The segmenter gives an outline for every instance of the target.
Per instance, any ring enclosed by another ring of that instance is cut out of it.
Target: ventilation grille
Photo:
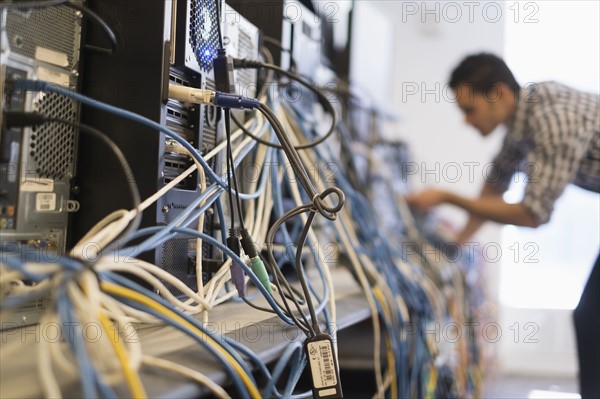
[[[36,165],[35,169],[38,177],[60,180],[71,177],[73,172],[75,153],[75,128],[66,124],[56,123],[47,123],[33,129],[30,139],[30,154]],[[75,102],[61,95],[52,93],[43,97],[36,105],[36,111],[46,116],[73,121],[77,120],[77,110]]]
[[[186,238],[171,239],[165,242],[162,247],[161,262],[160,264],[164,270],[178,278],[182,281],[189,287],[196,291],[197,287],[195,276],[188,275],[188,262],[189,260],[188,251],[190,243],[190,239]],[[166,283],[167,287],[175,295],[179,297],[183,295],[181,291],[170,284]]]
[[[202,71],[208,72],[212,70],[212,63],[218,48],[218,24],[214,0],[192,0],[190,8],[190,34],[189,41],[199,66]]]
[[[11,51],[29,58],[36,59],[36,51],[38,47],[66,55],[68,65],[57,65],[72,70],[78,61],[79,55],[80,19],[75,14],[75,10],[62,6],[56,6],[23,11],[9,9],[7,14],[6,27],[8,41]]]
[[[201,150],[203,155],[215,148],[217,143],[217,136],[216,132],[217,120],[217,108],[211,105],[207,105],[205,106],[202,142],[202,146]],[[215,90],[215,83],[210,79],[206,79],[206,90]]]
[[[256,89],[256,79],[257,71],[254,69],[237,69],[236,83],[240,89],[238,94],[254,98]],[[240,29],[238,51],[237,58],[244,59],[255,59],[257,50],[253,44],[251,37],[244,30]]]

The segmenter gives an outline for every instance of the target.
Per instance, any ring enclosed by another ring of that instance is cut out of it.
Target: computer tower
[[[0,233],[3,255],[18,254],[22,260],[41,261],[54,258],[66,252],[66,244],[69,227],[69,214],[77,211],[79,205],[72,197],[72,183],[76,173],[78,131],[71,126],[57,122],[49,123],[33,128],[7,128],[3,114],[0,114]],[[32,9],[26,9],[1,5],[0,50],[0,97],[3,111],[37,112],[49,117],[75,122],[79,121],[79,105],[74,101],[58,94],[28,93],[15,89],[11,82],[16,79],[34,79],[45,80],[76,91],[80,83],[79,72],[82,14],[72,8],[61,6]],[[47,301],[43,298],[25,305],[13,312],[4,312],[1,328],[10,328],[12,321],[21,324],[30,324],[36,322]]]
[[[203,154],[211,151],[222,138],[218,113],[214,106],[189,104],[168,98],[168,83],[198,88],[214,88],[212,61],[218,47],[216,4],[213,0],[130,2],[103,0],[89,3],[113,26],[120,41],[116,55],[86,54],[83,93],[101,101],[132,111],[155,121],[178,133]],[[85,106],[82,111],[82,120],[108,134],[122,150],[130,163],[143,199],[150,196],[194,163],[191,158],[176,151],[174,147],[178,145],[163,134],[136,123]],[[75,238],[81,237],[98,221],[116,209],[131,209],[132,203],[127,191],[125,178],[114,163],[105,162],[111,155],[92,140],[82,139],[80,147],[81,161],[78,177],[78,197],[82,210],[74,222]],[[180,279],[193,289],[197,288],[195,262],[197,252],[195,239],[177,235],[150,252],[144,253],[141,258],[159,266]],[[144,211],[141,227],[164,225],[170,222],[200,195],[199,175],[195,172]],[[201,251],[207,280],[213,270],[222,263],[222,254],[211,245],[204,243]],[[206,214],[203,228],[204,232],[219,237],[221,224],[212,208]],[[102,32],[91,25],[86,33],[86,43],[101,45]],[[219,174],[223,172],[223,161],[219,156],[208,162]]]
[[[1,211],[0,228],[3,243],[24,244],[60,254],[64,253],[68,226],[68,213],[77,210],[78,204],[71,199],[71,184],[76,172],[76,153],[78,134],[74,127],[58,123],[48,123],[35,128],[7,128],[0,114],[1,132],[1,180],[0,199]],[[79,12],[65,6],[57,6],[30,10],[7,7],[2,9],[2,38],[0,88],[3,110],[14,111],[35,111],[47,116],[75,122],[79,121],[79,108],[76,102],[58,94],[26,93],[14,89],[10,81],[16,79],[34,79],[47,80],[75,91],[79,84],[79,60],[82,16]]]
[[[247,1],[241,0],[230,0],[228,4],[260,29],[265,37],[265,44],[271,38],[281,43],[281,49],[268,45],[272,51],[274,63],[286,70],[292,70],[313,84],[318,80],[317,72],[321,63],[321,21],[319,17],[299,1],[295,0],[272,1],[268,0]],[[296,106],[306,116],[312,115],[315,101],[315,95],[296,82],[289,82],[285,96],[285,100]]]
[[[268,0],[246,1],[242,0],[231,0],[226,2],[237,12],[259,28],[264,35],[280,42],[283,49],[279,49],[273,52],[274,63],[286,69],[292,67],[292,57],[296,63],[295,68],[298,73],[309,78],[313,75],[316,66],[320,61],[321,53],[321,35],[320,18],[299,1],[295,0],[272,1]]]

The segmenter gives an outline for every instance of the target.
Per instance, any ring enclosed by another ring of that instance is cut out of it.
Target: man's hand
[[[406,198],[407,203],[413,208],[418,211],[424,213],[428,212],[431,208],[444,203],[448,201],[448,192],[441,190],[431,189],[428,189],[416,194],[407,195]]]

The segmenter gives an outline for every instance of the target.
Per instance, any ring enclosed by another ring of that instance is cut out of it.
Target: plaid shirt
[[[506,124],[508,130],[501,150],[494,160],[494,173],[490,173],[486,178],[487,182],[499,191],[504,192],[508,188],[512,175],[518,171],[526,173],[528,180],[522,205],[531,212],[539,223],[546,223],[550,218],[554,202],[562,193],[567,184],[571,183],[591,191],[600,192],[600,96],[582,92],[555,82],[544,82],[530,85],[525,89],[521,90],[515,114]]]

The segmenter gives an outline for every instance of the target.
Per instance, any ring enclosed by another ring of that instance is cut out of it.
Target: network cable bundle
[[[2,184],[2,224],[9,206],[14,206],[13,230],[2,228],[0,293],[3,327],[0,397],[124,397],[173,396],[174,373],[195,385],[179,384],[175,394],[194,396],[269,398],[338,398],[343,396],[336,332],[337,310],[332,269],[320,247],[329,242],[340,246],[339,262],[351,271],[369,305],[373,334],[373,374],[377,397],[451,397],[477,395],[477,346],[447,345],[432,340],[421,327],[470,320],[473,316],[462,269],[454,265],[406,255],[402,243],[411,240],[429,241],[402,203],[392,210],[406,229],[392,237],[380,227],[378,212],[364,186],[358,187],[342,166],[342,154],[355,137],[349,131],[361,128],[341,122],[329,97],[313,83],[299,56],[319,44],[319,24],[311,13],[294,20],[281,16],[273,39],[283,52],[276,57],[263,45],[258,25],[237,5],[213,0],[127,2],[112,0],[79,2],[48,0],[3,2],[2,89],[2,168],[10,184]],[[294,329],[300,333],[269,360],[217,323],[251,311],[268,315],[278,330]],[[53,13],[68,10],[77,17],[67,36],[76,50],[81,37],[81,59],[45,46],[43,37],[34,36],[34,53],[23,54],[11,21],[26,31],[35,13]],[[14,162],[39,165],[44,142],[59,143],[48,159],[67,148],[72,157],[61,163],[64,175],[48,177],[40,166],[35,184],[7,173]],[[28,304],[46,300],[37,328],[14,318]],[[311,95],[293,102],[288,95],[292,82]],[[53,203],[57,219],[31,217]],[[68,122],[53,113],[69,104]],[[47,250],[52,235],[59,237],[52,252]],[[62,124],[73,139],[64,144]],[[386,190],[393,176],[381,175]],[[65,212],[76,208],[70,225]],[[288,11],[301,3],[285,1]],[[33,367],[38,384],[30,384]],[[280,59],[284,53],[291,55],[287,64]],[[317,123],[313,110],[325,116]],[[58,204],[72,207],[58,213]]]
[[[339,185],[346,193],[352,214],[348,219],[349,232],[347,238],[341,240],[349,262],[365,269],[365,277],[356,272],[357,279],[370,288],[381,318],[386,328],[383,332],[388,360],[386,370],[379,366],[381,362],[376,345],[374,366],[379,393],[390,391],[392,396],[409,397],[478,397],[481,392],[481,342],[473,337],[466,340],[439,339],[442,330],[435,330],[447,326],[474,326],[481,321],[482,297],[480,286],[473,283],[481,265],[480,260],[465,258],[449,260],[447,254],[442,253],[443,239],[432,229],[431,222],[413,216],[402,196],[409,188],[402,170],[404,162],[409,162],[405,146],[400,143],[382,142],[378,130],[369,130],[361,133],[373,138],[368,157],[369,168],[367,172],[370,187],[366,190],[361,179],[358,186],[354,185],[349,175],[339,174]],[[344,123],[339,123],[338,129],[346,146],[362,147],[366,144],[358,139]],[[378,328],[374,319],[373,329],[377,335]],[[357,151],[361,158],[366,151]],[[370,123],[371,129],[378,124]]]

